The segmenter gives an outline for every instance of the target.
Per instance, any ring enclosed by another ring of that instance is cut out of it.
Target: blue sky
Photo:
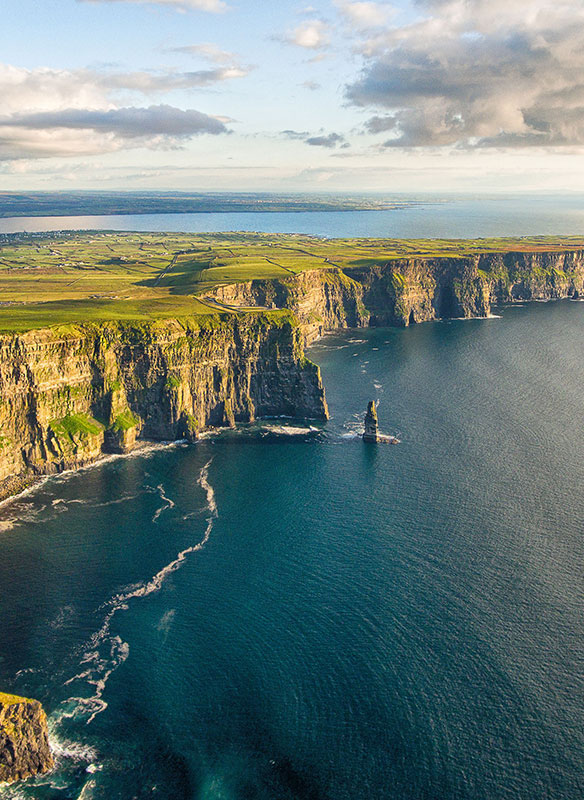
[[[555,191],[580,189],[584,172],[584,11],[580,0],[512,0],[414,0],[395,3],[336,0],[262,2],[242,0],[3,0],[0,77],[0,189],[154,189],[267,191]]]

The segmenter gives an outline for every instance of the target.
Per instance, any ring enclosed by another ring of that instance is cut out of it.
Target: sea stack
[[[7,694],[0,693],[0,783],[11,783],[47,772],[52,768],[54,764],[49,745],[46,713],[38,701]]]
[[[365,418],[365,428],[363,436],[363,440],[367,442],[379,442],[378,422],[378,418],[375,403],[374,401],[370,401],[368,405],[367,412]]]

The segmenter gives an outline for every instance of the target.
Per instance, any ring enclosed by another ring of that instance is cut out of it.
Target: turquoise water
[[[65,230],[170,231],[186,232],[259,231],[270,233],[300,233],[329,237],[462,238],[537,235],[580,235],[584,233],[584,195],[528,195],[516,196],[460,195],[456,196],[430,196],[424,201],[402,209],[376,211],[330,212],[255,212],[127,215],[64,217],[30,217],[0,219],[0,233]]]
[[[257,800],[576,800],[584,789],[583,583],[584,471],[584,304],[563,301],[502,310],[496,319],[430,323],[409,328],[348,331],[324,337],[310,354],[322,367],[333,419],[323,426],[274,420],[188,446],[159,449],[49,481],[35,492],[2,509],[0,541],[0,686],[41,699],[48,709],[60,766],[51,776],[0,793],[2,798],[131,800],[135,798]],[[377,398],[382,430],[402,435],[400,446],[364,445],[356,436],[368,399]]]

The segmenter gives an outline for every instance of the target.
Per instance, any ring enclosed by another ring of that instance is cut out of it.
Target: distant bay
[[[335,238],[354,237],[425,238],[465,238],[532,235],[575,235],[584,233],[584,195],[548,196],[480,196],[460,195],[443,198],[433,197],[424,202],[401,208],[382,210],[292,212],[234,212],[180,213],[62,217],[21,217],[0,219],[0,233],[39,232],[78,230],[152,231],[194,232],[253,231],[272,233],[300,233]]]

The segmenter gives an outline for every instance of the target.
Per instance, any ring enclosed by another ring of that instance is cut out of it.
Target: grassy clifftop
[[[217,314],[217,306],[205,299],[206,293],[221,285],[256,279],[286,278],[304,271],[335,266],[352,270],[386,264],[396,259],[446,257],[455,259],[491,253],[522,252],[535,253],[573,251],[584,247],[584,237],[533,237],[517,239],[431,240],[356,239],[326,240],[308,236],[238,233],[188,235],[184,234],[88,233],[0,236],[0,330],[17,332],[65,324],[111,321],[146,321]]]

